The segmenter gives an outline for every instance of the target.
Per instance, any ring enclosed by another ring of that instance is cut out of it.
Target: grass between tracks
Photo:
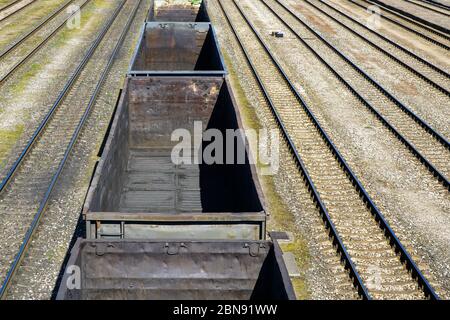
[[[22,133],[24,129],[24,125],[22,124],[23,125],[18,125],[16,126],[12,129],[0,129],[0,159],[1,159],[8,153]],[[0,162],[0,169],[2,165]]]
[[[308,289],[304,273],[309,263],[310,258],[307,243],[299,233],[295,226],[295,220],[292,213],[290,212],[277,192],[273,176],[257,174],[265,197],[266,204],[266,208],[270,215],[267,226],[269,231],[285,231],[289,232],[294,236],[294,240],[289,243],[280,243],[283,252],[291,252],[294,254],[297,264],[302,275],[291,279],[297,298],[298,299],[309,299]],[[262,128],[254,108],[247,99],[244,91],[240,84],[238,77],[234,69],[230,58],[226,51],[222,50],[223,56],[229,72],[229,77],[234,94],[238,104],[244,127],[258,130]],[[256,146],[252,146],[252,150],[257,150]],[[258,162],[257,169],[262,168]]]

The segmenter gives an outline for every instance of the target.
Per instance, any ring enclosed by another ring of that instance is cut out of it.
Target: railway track
[[[76,11],[66,17],[56,25],[50,33],[39,36],[37,32],[54,19],[66,8],[71,4],[72,4],[77,0],[69,0],[43,20],[40,24],[22,36],[6,48],[0,53],[0,86],[3,84],[33,56],[44,47],[46,43],[62,29],[66,24],[76,13]],[[38,42],[29,50],[23,49],[23,47],[28,39],[33,45],[33,40]],[[81,10],[93,0],[83,0],[80,5],[80,10]],[[36,35],[37,39],[30,38],[34,35]],[[26,52],[19,52],[23,50]]]
[[[448,82],[450,78],[450,74],[446,71],[430,62],[427,58],[421,57],[407,48],[397,43],[393,40],[383,35],[379,32],[369,27],[347,14],[342,10],[333,5],[332,1],[330,5],[329,0],[321,1],[326,7],[331,9],[332,11],[345,18],[344,20],[349,21],[359,27],[362,32],[358,34],[364,35],[368,42],[372,35],[375,35],[371,43],[377,43],[377,49],[377,50],[390,53],[389,57],[395,57],[409,66],[413,71],[417,71],[417,75],[425,80],[443,92],[448,94],[448,90],[450,86],[441,85],[441,82]],[[374,39],[380,39],[378,43]]]
[[[17,0],[8,4],[1,8],[0,9],[0,21],[3,21],[16,14],[35,2],[37,1],[35,0],[29,1],[24,5],[16,10],[9,13],[5,13],[9,10],[22,2],[28,1],[26,0]]]
[[[2,7],[0,7],[0,13],[17,4],[23,0],[12,0],[12,1],[8,3]]]
[[[396,12],[408,17],[412,19],[428,26],[432,28],[440,31],[448,35],[450,34],[450,29],[445,25],[445,21],[448,21],[448,14],[438,13],[429,10],[424,12],[423,8],[417,6],[407,2],[408,6],[398,5],[402,2],[396,4],[395,6],[385,2],[377,0],[369,0],[378,6],[389,9]]]
[[[450,14],[448,13],[448,9],[442,8],[434,4],[430,4],[426,2],[422,1],[412,0],[402,0],[408,3],[414,4],[415,6],[441,14],[445,16],[450,17]]]
[[[450,74],[446,71],[432,64],[425,59],[418,56],[414,53],[382,35],[376,31],[371,29],[328,3],[327,0],[319,0],[315,1],[305,0],[305,2],[323,15],[330,19],[335,23],[347,30],[384,55],[421,80],[425,81],[429,85],[440,91],[449,98],[450,96]]]
[[[450,37],[445,33],[439,30],[437,30],[433,28],[428,25],[414,19],[395,10],[384,7],[379,5],[373,0],[359,0],[364,2],[378,7],[382,12],[389,13],[389,15],[391,15],[401,19],[401,21],[406,22],[406,21],[412,25],[418,26],[419,27],[429,32],[439,36],[448,40]]]
[[[87,64],[99,45],[105,34],[113,22],[112,16],[108,21],[104,28],[103,28],[87,51],[66,83],[45,115],[35,131],[19,153],[13,164],[7,170],[0,184],[0,195],[11,181],[24,160],[32,149],[60,107],[63,103],[85,68]],[[114,13],[117,14],[124,4],[126,0],[122,0]]]
[[[450,96],[446,89],[450,84],[449,79],[442,80],[440,88],[435,87],[435,82],[380,47],[372,40],[367,38],[368,34],[360,34],[359,26],[348,21],[345,23],[341,21],[342,17],[320,1],[304,0],[300,8],[320,17],[323,22],[335,30],[331,33],[327,30],[321,31],[323,35],[338,48],[353,58],[356,63],[376,80],[398,105],[413,118],[417,120],[421,118],[430,123],[432,127],[426,130],[431,129],[437,133],[436,137],[444,144],[448,144],[445,137],[448,133],[448,129],[443,119],[448,111],[444,106],[448,105]],[[338,33],[347,40],[342,41],[333,36],[333,32]],[[370,56],[370,61],[354,52],[364,52],[365,56]],[[402,79],[411,89],[399,84],[397,79]],[[386,77],[387,70],[391,76]],[[374,68],[374,64],[378,66]]]
[[[361,297],[368,299],[411,298],[438,298],[436,294],[395,235],[384,218],[325,132],[300,94],[295,88],[278,62],[241,8],[235,1],[225,3],[219,0],[222,11],[229,23],[231,29],[247,58],[247,62],[266,97],[267,102],[290,149],[304,178],[305,184],[320,211],[323,220],[340,254]],[[374,267],[377,271],[377,285],[371,284]],[[422,288],[418,290],[417,281]],[[413,274],[414,281],[407,269]],[[400,258],[394,253],[399,252]],[[401,262],[405,262],[406,268]]]
[[[6,55],[12,50],[23,43],[24,41],[34,34],[63,10],[69,5],[73,3],[75,1],[73,0],[69,0],[69,1],[65,3],[49,15],[41,22],[38,25],[19,37],[18,39],[14,41],[4,49],[0,52],[0,59],[4,57]]]
[[[74,72],[98,34],[97,30],[90,27],[88,32],[81,34],[64,28],[51,38],[38,50],[24,62],[0,84],[0,90],[5,98],[0,104],[6,110],[16,105],[20,108],[21,97],[36,94],[36,100],[25,101],[26,104],[30,103],[29,107],[33,112],[25,115],[29,119],[22,132],[11,146],[8,151],[0,154],[0,188],[2,180],[13,166],[21,152],[25,149],[34,133],[55,103],[55,101],[68,80],[72,77]],[[19,46],[17,58],[22,58],[26,55],[30,55],[31,45],[38,45],[37,41],[42,41],[43,37],[37,39],[33,35],[33,44],[27,41],[25,46]],[[82,16],[88,17],[99,7],[91,0],[86,0],[88,2],[80,9]],[[76,35],[77,47],[72,50],[62,43],[59,44],[61,37],[71,36]],[[14,65],[5,63],[15,58],[8,53],[6,59],[0,61],[0,80],[2,76],[1,71],[4,66],[9,72]],[[99,21],[106,21],[114,8],[99,11]],[[52,29],[48,29],[44,37],[48,36],[66,16],[62,16],[56,21],[50,22]],[[26,82],[26,86],[18,91],[15,90],[15,86]],[[58,72],[53,73],[52,68],[53,63],[58,68]],[[38,72],[32,70],[38,65],[42,69]],[[44,97],[39,94],[43,91],[49,91]],[[97,22],[98,30],[104,22]],[[78,4],[82,4],[85,0],[79,0]],[[81,22],[83,25],[86,19],[82,18]],[[41,73],[44,81],[39,80]],[[46,79],[46,75],[52,76]],[[43,65],[40,60],[45,61]],[[64,65],[59,64],[63,61]]]
[[[422,0],[418,2],[425,3],[426,3],[432,6],[437,7],[448,10],[450,10],[450,6],[444,4],[434,0]]]
[[[17,270],[21,270],[17,287],[26,290],[26,278],[33,275],[33,268],[28,266],[20,268],[22,260],[26,254],[44,212],[53,190],[77,140],[101,91],[105,84],[110,69],[116,58],[124,39],[142,1],[121,1],[118,5],[73,75],[64,88],[51,111],[38,129],[17,163],[2,184],[0,199],[0,218],[2,229],[0,275],[3,283],[0,292],[1,298],[6,298],[8,289],[14,281]]]
[[[384,19],[408,31],[413,33],[418,36],[434,44],[447,50],[450,50],[450,38],[444,34],[426,26],[398,14],[394,12],[387,10],[380,9],[379,16]],[[348,1],[361,8],[368,11],[372,4],[365,0],[348,0]]]
[[[448,142],[444,138],[440,140],[436,138],[437,133],[426,123],[409,116],[399,105],[400,103],[384,91],[383,87],[370,77],[343,53],[319,34],[289,8],[279,0],[261,0],[266,6],[285,26],[305,46],[330,70],[332,74],[338,78],[361,103],[362,107],[365,107],[377,117],[411,152],[447,189],[450,187],[448,179],[450,172],[448,165],[450,158],[450,150]],[[306,38],[317,39],[320,41],[309,43],[303,40],[306,34]]]
[[[448,140],[439,133],[429,124],[418,116],[407,106],[400,101],[392,94],[363,70],[334,45],[323,37],[284,4],[277,0],[278,4],[288,11],[297,23],[301,23],[303,32],[310,33],[313,37],[317,38],[331,50],[349,65],[354,71],[347,71],[348,74],[353,74],[353,76],[346,78],[353,83],[360,75],[365,79],[366,85],[363,85],[364,89],[357,94],[367,107],[381,120],[384,125],[398,137],[419,160],[423,164],[427,167],[432,174],[449,190],[449,186],[450,168],[448,167],[450,146]],[[333,68],[333,65],[345,67],[342,62],[334,60],[329,67],[336,74],[340,74],[335,70],[343,70],[339,67]],[[354,92],[358,92],[349,83],[345,84]],[[326,49],[321,47],[316,53]],[[374,86],[377,90],[373,91],[371,86]]]

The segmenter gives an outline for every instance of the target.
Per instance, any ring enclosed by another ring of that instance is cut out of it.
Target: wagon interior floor
[[[121,212],[147,212],[168,213],[199,212],[203,211],[201,200],[200,179],[200,169],[198,165],[177,165],[173,163],[169,154],[143,149],[130,149],[129,155],[128,164],[119,206]]]

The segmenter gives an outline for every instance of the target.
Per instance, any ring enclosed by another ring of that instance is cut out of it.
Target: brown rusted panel
[[[164,299],[269,299],[273,300],[296,299],[291,284],[285,273],[284,262],[279,248],[270,241],[119,241],[85,240],[79,239],[73,249],[57,296],[58,300],[99,299],[149,299],[153,300]],[[73,272],[76,268],[80,271],[81,280],[78,288],[73,288]]]
[[[207,122],[211,115],[221,87],[223,79],[215,77],[187,78],[174,77],[166,78],[150,77],[152,78],[137,78],[130,82],[130,102],[129,106],[130,122],[130,141],[133,147],[166,148],[172,147],[176,142],[170,141],[170,135],[176,128],[186,128],[192,132],[194,121]]]
[[[130,73],[147,72],[189,72],[193,73],[198,72],[220,72],[222,75],[226,73],[223,61],[214,30],[210,23],[157,22],[146,22],[143,28],[140,41],[135,52],[134,56],[130,69]]]

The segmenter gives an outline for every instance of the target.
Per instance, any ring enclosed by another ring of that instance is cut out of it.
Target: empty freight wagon
[[[178,22],[208,22],[210,21],[205,5],[205,1],[200,1],[200,3],[194,3],[197,1],[193,1],[167,0],[156,0],[152,2],[151,7],[146,21]]]
[[[176,242],[154,241],[108,241],[79,239],[73,249],[57,296],[58,300],[125,299],[165,300],[238,299],[267,300],[296,299],[278,244],[270,241],[216,241],[212,242],[198,241]]]
[[[240,135],[233,136],[232,161],[227,163],[228,150],[224,150],[223,163],[173,163],[172,152],[179,141],[173,141],[172,132],[182,128],[195,137],[194,122],[201,125],[200,138],[205,130],[214,129],[224,134],[224,146],[229,141],[226,133],[227,129],[235,130],[241,128],[239,114],[226,80],[221,77],[128,77],[102,156],[96,171],[85,203],[84,212],[88,238],[167,239],[247,239],[256,240],[265,238],[265,214],[262,197],[255,170],[249,159],[247,145]],[[204,151],[210,142],[201,143],[200,151]]]
[[[146,22],[143,28],[140,40],[135,51],[130,68],[129,73],[133,75],[165,74],[174,75],[198,74],[223,75],[226,73],[223,61],[219,48],[214,30],[210,23],[155,22]]]

